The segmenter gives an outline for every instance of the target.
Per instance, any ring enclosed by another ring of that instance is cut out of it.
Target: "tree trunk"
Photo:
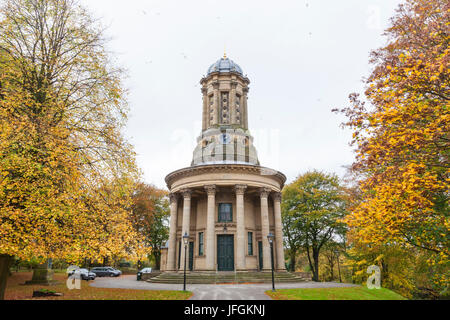
[[[0,300],[4,300],[4,297],[9,271],[10,266],[13,260],[13,257],[8,255],[0,255]]]
[[[337,262],[339,277],[339,281],[342,283],[341,273],[340,268],[339,255],[337,255]]]
[[[332,255],[327,257],[329,265],[330,271],[330,276],[329,281],[333,281],[334,279],[334,258],[333,254],[330,254]]]
[[[311,280],[318,282],[319,280],[319,252],[317,249],[313,248],[313,261],[314,265],[313,270],[313,279]]]
[[[290,254],[290,270],[291,272],[295,272],[296,262],[296,253],[295,251],[291,251]]]
[[[161,255],[160,251],[156,250],[154,250],[153,253],[153,255],[155,259],[155,270],[160,270],[160,261]]]
[[[310,254],[310,250],[309,246],[306,246],[305,249],[306,249],[308,261],[310,269],[313,274],[312,280],[313,278],[314,280],[314,274],[315,270],[313,264]]]

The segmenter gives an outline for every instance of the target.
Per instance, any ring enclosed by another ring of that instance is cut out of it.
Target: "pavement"
[[[190,300],[270,300],[272,299],[263,292],[273,289],[271,283],[267,284],[186,284],[186,290],[194,293]],[[125,275],[115,278],[101,277],[90,283],[91,287],[108,288],[132,289],[145,290],[182,290],[184,284],[173,284],[151,283],[144,281],[137,281],[135,275]],[[357,285],[343,283],[327,282],[314,282],[291,283],[275,283],[276,289],[305,288],[321,288],[344,287],[352,287]]]

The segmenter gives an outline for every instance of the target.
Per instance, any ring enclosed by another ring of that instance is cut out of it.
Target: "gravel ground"
[[[271,284],[223,284],[219,285],[211,284],[187,284],[186,289],[195,293],[190,300],[271,300],[264,292],[272,288]],[[137,281],[135,275],[125,275],[117,278],[98,278],[89,285],[94,287],[109,288],[136,289],[147,290],[182,290],[183,284],[172,284],[150,283],[143,281]],[[301,288],[320,288],[343,287],[351,287],[356,285],[342,283],[326,282],[303,282],[301,283],[285,283],[275,284],[276,289]]]

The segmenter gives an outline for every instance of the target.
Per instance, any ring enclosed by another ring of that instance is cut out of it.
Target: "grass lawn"
[[[8,278],[5,296],[5,300],[24,300],[31,299],[36,300],[40,299],[51,300],[184,300],[188,299],[192,296],[191,292],[160,290],[139,290],[123,289],[97,288],[89,286],[87,281],[82,281],[81,290],[69,290],[66,286],[67,275],[63,274],[55,274],[54,277],[55,280],[61,281],[61,284],[52,286],[32,285],[24,285],[25,281],[32,279],[32,272],[18,272]],[[32,298],[33,290],[45,289],[54,291],[59,293],[63,293],[63,297]]]
[[[366,287],[362,286],[358,287],[328,288],[288,289],[280,289],[275,292],[270,291],[266,291],[266,294],[275,300],[407,300],[404,297],[390,290],[384,288],[376,289],[369,289]]]

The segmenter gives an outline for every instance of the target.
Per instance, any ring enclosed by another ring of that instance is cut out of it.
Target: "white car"
[[[74,276],[79,276],[80,279],[85,280],[95,280],[96,276],[96,274],[92,272],[91,273],[88,269],[82,268],[80,269],[75,269],[68,273],[69,276],[76,275]]]
[[[137,273],[137,279],[138,281],[142,279],[142,275],[145,274],[153,273],[152,272],[152,268],[148,267],[146,268],[144,268]]]

